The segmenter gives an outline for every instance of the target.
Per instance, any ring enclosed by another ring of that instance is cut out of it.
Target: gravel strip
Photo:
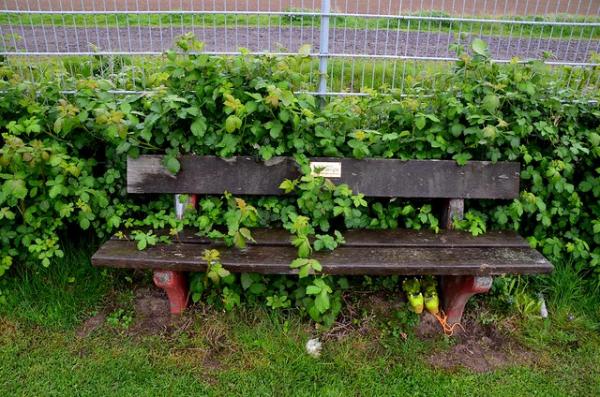
[[[229,28],[195,28],[167,27],[95,28],[14,27],[0,25],[0,35],[6,35],[0,45],[12,51],[47,52],[83,52],[97,50],[102,51],[137,52],[164,51],[172,47],[175,38],[182,33],[193,31],[198,39],[206,43],[205,51],[231,52],[243,47],[255,51],[285,51],[295,52],[304,44],[312,44],[314,52],[318,51],[319,29],[272,27],[270,31],[266,28],[249,27]],[[454,57],[447,48],[455,39],[454,34],[430,32],[405,32],[393,30],[334,29],[330,36],[330,53],[338,54],[394,55],[426,57]],[[539,58],[546,51],[553,53],[551,60],[567,62],[589,62],[592,52],[600,52],[600,40],[587,40],[578,38],[542,39],[526,36],[520,37],[516,34],[511,37],[481,36],[489,45],[492,56],[496,59],[509,59],[516,56],[522,59]],[[16,40],[10,35],[19,35],[21,39]]]

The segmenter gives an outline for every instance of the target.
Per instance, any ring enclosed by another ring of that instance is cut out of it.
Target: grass
[[[9,301],[0,308],[0,395],[214,395],[268,395],[329,396],[352,395],[394,396],[407,394],[415,396],[482,395],[498,396],[515,395],[595,395],[600,388],[600,337],[597,332],[600,314],[598,293],[587,292],[580,277],[568,267],[559,267],[552,277],[530,279],[531,286],[545,291],[550,309],[548,320],[494,310],[479,309],[479,322],[491,322],[527,346],[532,359],[527,362],[519,361],[487,373],[475,374],[466,369],[440,370],[428,363],[433,354],[449,353],[456,341],[444,338],[421,340],[412,335],[409,318],[401,313],[378,314],[365,334],[354,330],[341,339],[326,341],[322,358],[314,359],[304,353],[304,342],[315,334],[313,326],[294,313],[269,312],[262,308],[248,308],[227,314],[201,307],[191,310],[173,331],[163,335],[137,334],[105,323],[85,337],[80,334],[81,322],[98,312],[113,313],[120,308],[131,313],[134,309],[129,276],[137,277],[137,273],[105,271],[92,268],[89,263],[90,249],[70,249],[65,259],[47,269],[23,270],[4,280],[1,287]],[[146,276],[133,280],[135,285],[149,283]],[[406,341],[401,336],[401,332],[408,332]],[[134,318],[133,329],[141,319]]]
[[[54,75],[61,83],[63,89],[75,89],[76,79],[93,77],[110,79],[119,89],[136,90],[145,89],[151,86],[149,80],[154,73],[158,72],[161,66],[156,57],[97,56],[93,57],[79,56],[69,56],[58,58],[18,57],[7,58],[7,69],[30,81],[40,81]],[[421,82],[424,88],[430,88],[438,82],[436,77],[432,80],[431,76],[448,69],[450,63],[440,62],[387,61],[373,61],[361,59],[348,60],[332,59],[329,64],[328,73],[328,87],[331,92],[349,91],[362,92],[365,88],[382,87],[407,90],[415,81]],[[299,65],[299,70],[305,77],[305,82],[299,91],[316,91],[319,80],[318,58]]]
[[[234,15],[212,14],[208,15],[174,14],[160,14],[142,15],[133,13],[129,14],[76,15],[36,14],[10,14],[0,15],[0,25],[14,25],[17,35],[21,25],[27,27],[35,26],[76,27],[122,28],[157,27],[177,29],[195,27],[215,28],[258,27],[262,28],[295,27],[302,27],[306,29],[320,29],[320,19],[316,17],[295,15],[292,9],[289,15],[282,16],[254,15]],[[495,36],[516,36],[536,38],[566,38],[581,39],[600,38],[600,30],[590,26],[511,25],[504,23],[455,22],[448,20],[412,20],[380,18],[333,17],[329,19],[331,28],[370,29],[384,29],[412,31],[457,33],[462,32]],[[524,21],[549,22],[600,22],[599,16],[554,15],[545,16],[501,17],[499,19]],[[413,15],[432,17],[450,18],[450,14],[439,11],[429,11]]]
[[[206,340],[200,339],[166,341],[159,337],[148,337],[138,340],[112,334],[99,335],[79,340],[70,332],[62,333],[34,330],[3,323],[0,350],[2,359],[0,389],[4,395],[99,395],[116,394],[121,396],[136,395],[192,394],[209,395],[296,395],[300,396],[323,395],[328,396],[355,395],[398,396],[403,394],[437,396],[460,395],[480,395],[483,389],[489,396],[523,395],[593,395],[598,389],[598,353],[593,345],[584,345],[575,352],[551,354],[544,358],[545,363],[535,367],[515,366],[484,374],[474,374],[462,369],[451,373],[433,369],[424,362],[422,356],[432,349],[443,349],[443,346],[417,341],[397,342],[385,351],[373,351],[370,341],[365,338],[353,337],[329,346],[321,359],[316,360],[303,353],[302,344],[309,335],[295,322],[290,325],[301,330],[286,333],[265,316],[253,325],[241,323],[230,316],[224,316],[223,322],[238,325],[226,334],[233,351],[220,352],[216,357],[206,359]]]
[[[75,89],[77,80],[84,78],[105,78],[114,83],[115,89],[132,90],[143,90],[152,88],[151,78],[153,74],[161,70],[160,57],[138,56],[67,56],[63,57],[8,57],[5,62],[5,70],[20,76],[24,80],[37,81],[47,80],[53,77],[61,83],[61,88],[66,90]],[[445,83],[442,76],[454,64],[450,62],[388,60],[348,59],[334,58],[329,60],[328,73],[328,91],[333,92],[362,92],[368,89],[400,91],[405,94],[412,94],[414,90],[421,92],[431,92],[432,88],[441,89]],[[600,82],[598,68],[554,67],[544,66],[558,84],[585,92],[594,92]],[[297,91],[316,91],[319,80],[318,59],[313,59],[297,66],[300,73],[305,76],[303,85]],[[0,77],[3,71],[0,67]]]

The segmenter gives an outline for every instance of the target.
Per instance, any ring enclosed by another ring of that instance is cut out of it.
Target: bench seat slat
[[[532,248],[498,247],[475,248],[471,247],[452,248],[418,247],[347,247],[343,246],[332,252],[316,252],[313,257],[320,261],[326,274],[369,275],[402,275],[421,274],[444,275],[476,275],[483,276],[505,274],[521,274],[544,273],[552,271],[552,265],[540,254]],[[203,250],[209,248],[219,249],[224,267],[233,272],[252,272],[274,274],[295,274],[288,266],[298,253],[292,246],[248,246],[244,251],[211,244],[188,244],[178,243],[154,246],[143,251],[136,250],[135,242],[126,241],[108,240],[92,258],[93,266],[155,269],[185,271],[203,271],[207,267],[201,258]]]
[[[528,242],[516,233],[511,231],[491,231],[476,237],[467,232],[454,230],[443,230],[438,233],[428,230],[391,229],[384,230],[366,229],[368,230],[348,230],[343,233],[346,242],[344,247],[443,247],[447,248],[460,247],[502,247],[529,248]],[[252,235],[256,242],[249,245],[286,246],[291,244],[291,233],[283,229],[263,228],[252,229]],[[199,237],[194,229],[186,229],[179,233],[176,240],[183,243],[196,244],[210,244],[215,242],[206,237]],[[168,232],[164,230],[155,231],[159,236]],[[112,240],[119,240],[117,236],[113,236]]]

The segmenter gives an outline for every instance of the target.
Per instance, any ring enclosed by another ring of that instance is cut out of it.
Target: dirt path
[[[101,51],[138,52],[161,52],[171,48],[174,40],[177,36],[193,29],[176,27],[168,28],[81,28],[19,27],[0,26],[0,35],[18,34],[22,40],[8,39],[6,46],[30,52],[79,52],[92,51],[94,47]],[[398,55],[413,57],[453,57],[447,46],[455,40],[453,34],[429,32],[400,32],[393,30],[376,30],[334,29],[330,37],[330,53],[337,54]],[[317,29],[282,28],[274,27],[270,30],[263,28],[243,28],[236,29],[218,28],[194,29],[195,36],[206,43],[205,51],[232,52],[244,47],[254,51],[285,51],[296,52],[302,44],[312,44],[314,52],[318,50],[319,33]],[[546,51],[553,52],[553,61],[583,62],[588,61],[592,52],[600,52],[600,40],[582,40],[578,38],[552,39],[541,39],[529,36],[497,37],[485,35],[481,37],[488,42],[493,57],[497,59],[509,59],[516,56],[522,59],[538,58]]]
[[[600,6],[600,0],[580,1],[569,0],[535,1],[495,0],[389,0],[331,0],[332,11],[338,12],[378,14],[387,14],[412,13],[431,10],[443,11],[452,15],[534,15],[563,14],[596,15]],[[7,0],[3,8],[14,10],[66,10],[107,11],[116,10],[125,11],[146,10],[217,10],[284,11],[292,9],[320,9],[322,0],[181,0],[99,0]]]

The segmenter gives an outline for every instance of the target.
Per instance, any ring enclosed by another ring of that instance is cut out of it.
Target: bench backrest
[[[361,193],[368,197],[452,198],[509,199],[518,197],[520,166],[518,162],[503,162],[471,161],[462,167],[452,160],[413,160],[383,159],[311,158],[311,167],[319,168],[322,174],[337,184],[346,182],[355,193]],[[262,163],[251,157],[240,156],[224,159],[213,156],[202,156],[188,155],[180,157],[181,169],[177,175],[171,174],[162,164],[162,155],[145,155],[135,159],[128,159],[127,176],[127,191],[131,193],[222,194],[225,190],[235,195],[280,195],[284,192],[278,187],[284,179],[295,179],[302,175],[294,159],[290,157],[278,157]]]

